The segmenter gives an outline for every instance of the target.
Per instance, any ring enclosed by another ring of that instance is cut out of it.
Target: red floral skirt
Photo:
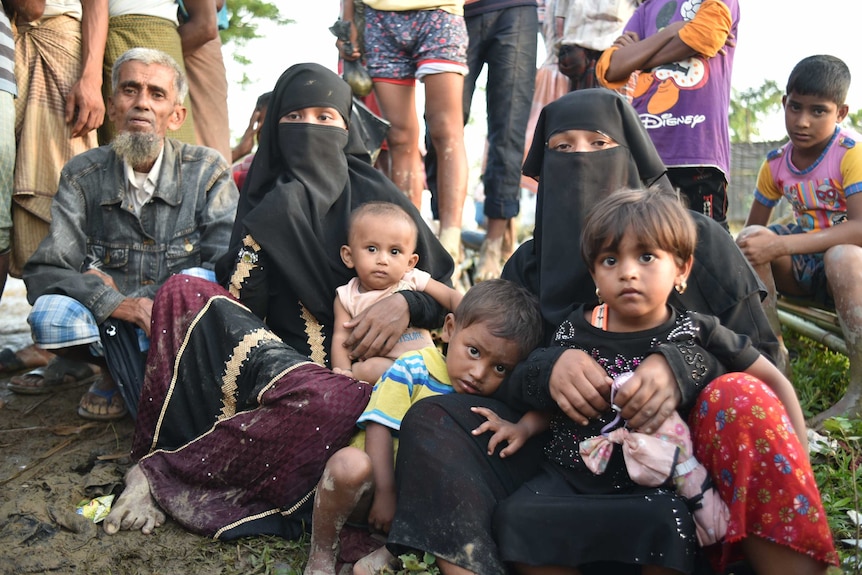
[[[721,571],[728,564],[742,559],[741,539],[753,535],[789,547],[822,562],[838,565],[838,556],[809,461],[781,402],[769,387],[755,378],[741,373],[731,373],[716,379],[702,391],[690,416],[690,423],[697,458],[711,473],[722,499],[729,505],[730,519],[724,544],[714,547],[711,559]]]

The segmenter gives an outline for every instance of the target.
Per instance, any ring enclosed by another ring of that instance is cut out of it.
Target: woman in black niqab
[[[449,563],[473,573],[503,575],[509,571],[503,561],[508,551],[497,547],[492,530],[495,506],[536,473],[541,456],[541,438],[531,440],[512,456],[487,455],[488,434],[471,435],[485,419],[470,410],[477,405],[493,409],[503,420],[516,421],[524,410],[557,408],[558,396],[551,397],[550,382],[565,348],[547,347],[536,349],[505,381],[493,399],[454,394],[427,399],[412,408],[402,422],[397,472],[398,506],[388,541],[395,553],[409,547],[436,555],[442,571],[449,574]],[[664,166],[635,110],[618,94],[603,88],[574,91],[547,105],[540,116],[523,171],[539,181],[534,238],[522,244],[503,269],[503,277],[523,285],[538,296],[550,338],[557,326],[580,304],[596,301],[594,284],[579,252],[582,222],[595,202],[622,187],[658,186],[672,192]],[[712,313],[737,332],[748,334],[763,352],[774,339],[760,307],[760,284],[727,232],[712,220],[693,212],[698,229],[699,242],[687,292],[673,305]],[[574,129],[600,132],[614,139],[618,147],[586,153],[566,153],[548,149],[548,140],[556,133]],[[679,378],[683,404],[693,402],[699,389],[691,374],[692,368],[681,355],[666,358]],[[639,569],[617,564],[596,566],[599,572],[631,572]],[[565,375],[585,382],[585,366],[579,372],[570,365],[561,368]],[[595,364],[594,376],[604,380],[605,371]],[[606,395],[592,400],[606,402],[593,408],[608,409]],[[676,382],[665,374],[662,391]],[[506,526],[493,525],[497,533]],[[469,506],[470,513],[458,513]],[[711,377],[702,377],[701,386]]]
[[[352,277],[337,253],[346,240],[347,218],[352,209],[368,200],[394,201],[414,216],[419,230],[420,267],[446,283],[454,265],[410,203],[383,175],[350,155],[349,130],[326,118],[349,118],[351,103],[350,87],[334,73],[316,64],[299,64],[288,69],[278,80],[261,134],[260,145],[243,189],[229,250],[216,271],[231,293],[212,282],[184,275],[172,276],[159,291],[154,301],[151,345],[131,452],[157,505],[184,527],[207,536],[228,539],[261,532],[297,538],[309,523],[315,488],[329,456],[347,443],[355,431],[355,422],[367,404],[372,386],[326,369],[336,287]],[[377,346],[384,346],[393,332],[395,342],[409,320],[418,325],[443,317],[441,308],[422,292],[402,292],[377,303],[384,326],[372,321],[367,330]],[[308,118],[309,107],[318,123],[279,122],[288,113],[305,110],[292,120]],[[147,492],[132,488],[132,496]]]
[[[637,188],[654,185],[673,190],[665,174],[666,169],[642,125],[637,113],[619,93],[604,89],[589,89],[572,92],[549,104],[542,111],[536,125],[533,142],[523,167],[523,174],[539,180],[534,239],[521,247],[505,273],[536,273],[536,292],[539,297],[543,314],[549,326],[555,328],[580,304],[595,301],[594,287],[590,274],[580,255],[580,232],[585,217],[593,205],[613,191],[622,187]],[[619,146],[607,150],[568,153],[549,149],[548,142],[554,134],[575,129],[599,132],[612,138]]]
[[[449,285],[454,264],[412,204],[381,172],[350,152],[354,149],[349,130],[337,126],[279,121],[288,114],[304,108],[333,108],[348,124],[352,105],[351,89],[343,79],[320,64],[296,64],[285,71],[276,83],[261,133],[259,147],[242,190],[229,250],[217,269],[218,278],[290,345],[321,360],[307,314],[320,326],[327,363],[331,338],[335,289],[356,274],[341,262],[340,247],[347,243],[347,224],[351,211],[368,200],[396,202],[413,216],[419,229],[417,248],[419,267]],[[419,292],[400,292],[396,297],[406,299],[412,325],[437,328],[444,312],[429,296]],[[371,326],[368,341],[373,340],[381,329]]]

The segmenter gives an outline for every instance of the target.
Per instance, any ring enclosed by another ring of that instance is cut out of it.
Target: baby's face
[[[415,228],[402,218],[396,218],[367,214],[354,221],[349,240],[347,259],[344,262],[355,269],[363,289],[368,290],[386,289],[396,284],[404,275],[416,265],[418,257],[415,253],[416,239]]]
[[[514,368],[520,356],[520,351],[515,341],[494,336],[483,322],[475,323],[465,327],[456,327],[454,316],[450,313],[447,317],[443,330],[443,340],[449,343],[446,355],[447,372],[455,392],[485,396],[491,395],[498,389],[506,375]]]
[[[548,147],[551,150],[567,153],[584,152],[591,152],[614,148],[619,145],[614,139],[600,132],[587,130],[573,129],[555,133],[549,138]]]

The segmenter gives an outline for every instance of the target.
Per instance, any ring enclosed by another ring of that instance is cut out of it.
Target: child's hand
[[[504,458],[517,452],[530,435],[527,429],[517,424],[501,418],[492,410],[484,407],[472,407],[470,410],[488,419],[470,433],[476,436],[489,431],[494,432],[488,443],[488,455],[493,455],[496,448],[501,442],[505,441],[509,444],[500,451],[499,457]]]
[[[336,374],[341,375],[347,376],[352,378],[354,377],[352,371],[348,369],[336,368],[338,367],[332,367],[332,372]]]
[[[719,54],[723,55],[727,55],[727,48],[734,47],[736,46],[736,37],[731,33],[729,33],[724,46],[719,50]]]
[[[337,39],[336,44],[340,57],[345,60],[354,61],[360,58],[361,54],[357,47],[358,34],[353,21],[349,22],[350,27],[349,40]]]
[[[638,35],[635,31],[626,32],[620,36],[613,42],[613,46],[622,47],[630,45],[636,43],[640,40]]]
[[[754,266],[764,265],[790,253],[785,248],[780,237],[769,229],[761,226],[750,226],[736,237],[736,243],[749,262]]]
[[[396,505],[396,496],[394,491],[390,490],[376,490],[368,517],[368,523],[374,529],[384,533],[388,533],[394,516]]]

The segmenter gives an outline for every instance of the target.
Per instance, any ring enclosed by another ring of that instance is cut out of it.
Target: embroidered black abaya
[[[185,276],[173,276],[158,293],[154,302],[151,347],[132,451],[148,481],[155,501],[167,514],[190,530],[213,537],[229,538],[258,533],[272,533],[287,537],[299,536],[309,520],[314,491],[328,457],[347,443],[370,394],[371,386],[331,372],[324,365],[330,339],[335,288],[352,275],[338,258],[338,247],[346,241],[346,220],[351,209],[367,200],[389,200],[406,207],[420,223],[420,266],[447,283],[453,263],[405,198],[386,178],[349,154],[348,131],[339,127],[278,122],[285,113],[308,107],[331,107],[347,119],[351,104],[350,87],[334,73],[316,64],[300,64],[287,69],[276,85],[261,135],[260,147],[242,192],[230,250],[218,267],[219,277],[231,286],[231,293],[215,283]],[[429,304],[423,294],[406,294],[413,321],[431,322],[440,315],[438,306]]]
[[[504,575],[507,570],[492,531],[495,505],[536,473],[539,464],[542,438],[531,440],[513,457],[504,459],[486,454],[488,434],[477,437],[470,434],[484,419],[470,412],[471,405],[486,405],[504,418],[515,421],[525,409],[553,405],[549,392],[550,373],[563,348],[546,347],[535,350],[504,383],[496,399],[453,395],[422,401],[409,411],[402,424],[396,477],[398,485],[398,506],[389,541],[394,551],[410,548],[426,551],[473,572],[485,575]],[[604,89],[573,91],[545,107],[539,119],[533,143],[524,166],[524,173],[540,178],[534,239],[523,244],[505,266],[503,277],[520,283],[538,295],[549,333],[579,305],[595,301],[594,285],[578,252],[582,221],[593,202],[622,186],[668,186],[664,168],[633,108],[617,94]],[[757,347],[767,351],[774,341],[759,304],[760,284],[726,231],[705,218],[696,218],[700,240],[696,259],[703,257],[705,266],[695,267],[685,299],[695,308],[718,316],[735,331],[749,335]],[[568,128],[600,131],[612,137],[620,146],[606,151],[564,154],[547,149],[549,136]],[[709,366],[704,366],[695,380],[688,360],[680,354],[667,359],[678,375],[684,374],[683,401],[692,403],[698,390],[709,381]],[[599,572],[618,572],[623,566],[601,565]]]

